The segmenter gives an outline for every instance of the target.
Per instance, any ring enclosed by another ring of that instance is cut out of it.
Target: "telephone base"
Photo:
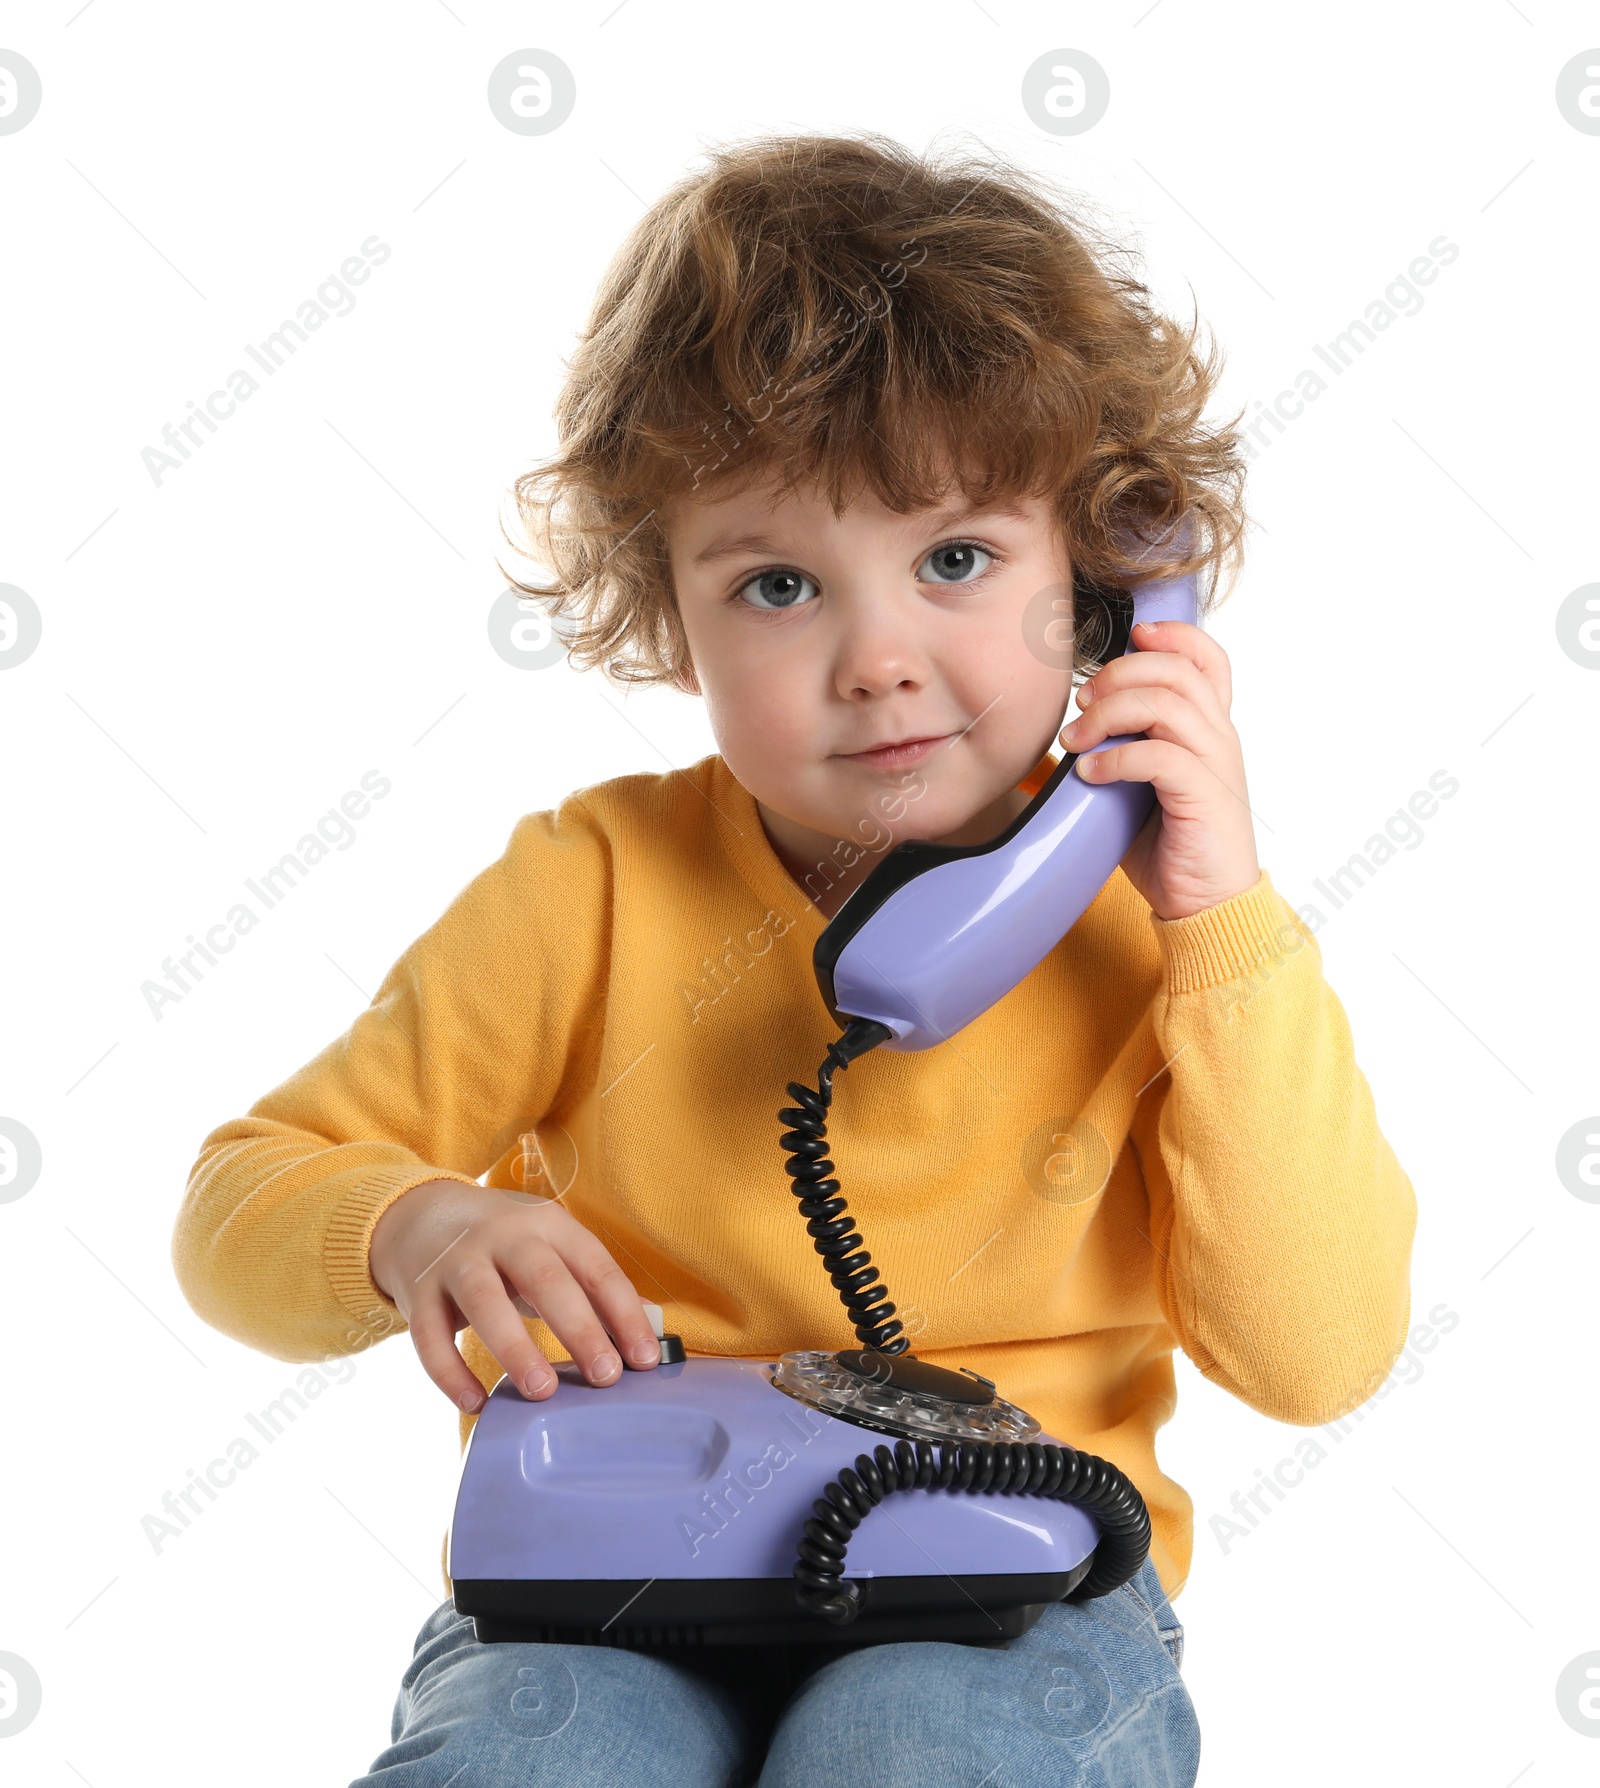
[[[875,1578],[861,1582],[865,1600],[860,1615],[846,1627],[836,1627],[797,1606],[790,1580],[656,1580],[648,1584],[607,1580],[572,1580],[531,1585],[521,1580],[455,1581],[456,1610],[473,1616],[476,1636],[483,1643],[541,1642],[595,1645],[687,1647],[795,1643],[843,1646],[933,1639],[1001,1647],[1033,1626],[1048,1605],[1063,1600],[1090,1569],[1087,1558],[1078,1567],[1061,1573],[985,1574],[958,1579],[943,1576]]]

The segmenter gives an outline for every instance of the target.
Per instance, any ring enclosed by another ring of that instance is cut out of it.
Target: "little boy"
[[[1216,376],[1124,263],[1024,174],[993,161],[942,164],[871,136],[767,139],[725,150],[655,205],[611,265],[558,408],[560,456],[517,482],[524,519],[556,581],[528,589],[561,621],[574,663],[703,695],[719,751],[684,770],[601,782],[516,822],[508,848],[401,957],[349,1032],[202,1146],[175,1234],[174,1263],[193,1306],[217,1327],[281,1359],[348,1354],[406,1326],[425,1370],[470,1421],[503,1371],[528,1399],[551,1396],[564,1357],[598,1387],[660,1358],[641,1298],[660,1304],[690,1353],[763,1358],[851,1339],[782,1176],[777,1111],[836,1037],[811,968],[823,924],[900,838],[985,842],[1010,822],[1046,777],[1076,672],[1082,713],[1058,738],[1079,754],[1113,735],[1145,735],[1079,762],[1082,775],[1152,784],[1152,818],[1084,916],[1025,980],[943,1047],[867,1057],[831,1116],[829,1149],[919,1358],[983,1373],[1057,1439],[1115,1462],[1141,1489],[1155,1530],[1145,1567],[1109,1596],[1055,1605],[1011,1644],[756,1648],[737,1657],[581,1645],[481,1644],[447,1600],[424,1625],[369,1785],[584,1784],[1193,1784],[1200,1746],[1173,1608],[1192,1559],[1192,1502],[1155,1461],[1154,1432],[1174,1411],[1173,1352],[1275,1420],[1319,1425],[1366,1400],[1407,1335],[1414,1193],[1383,1136],[1313,937],[1258,867],[1226,655],[1199,627],[1168,622],[1112,653],[1116,597],[1141,569],[1132,546],[1192,518],[1191,549],[1169,571],[1236,565],[1243,524],[1239,438],[1202,420]]]

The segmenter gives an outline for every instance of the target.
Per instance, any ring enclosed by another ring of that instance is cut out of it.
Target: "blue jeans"
[[[552,1643],[480,1644],[469,1619],[445,1602],[423,1624],[394,1709],[390,1744],[351,1788],[719,1788],[1029,1788],[1194,1788],[1200,1732],[1180,1670],[1184,1634],[1148,1560],[1134,1579],[1109,1595],[1082,1604],[1054,1603],[1028,1632],[1001,1650],[943,1642],[884,1643],[846,1651],[807,1645],[648,1651]]]

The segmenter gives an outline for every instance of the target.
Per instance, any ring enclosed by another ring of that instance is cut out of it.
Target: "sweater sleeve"
[[[1132,1128],[1150,1196],[1151,1240],[1164,1315],[1200,1372],[1274,1420],[1306,1425],[1325,1423],[1368,1399],[1403,1350],[1410,1313],[1409,1266],[1417,1212],[1413,1188],[1377,1123],[1372,1093],[1356,1062],[1346,1014],[1325,978],[1315,937],[1263,874],[1255,887],[1200,913],[1168,922],[1152,916],[1163,968],[1153,1019],[1162,1068],[1140,1100]]]
[[[184,1294],[203,1320],[242,1342],[280,1359],[309,1360],[358,1351],[406,1325],[369,1274],[368,1246],[379,1216],[407,1189],[437,1177],[473,1183],[552,1108],[563,1082],[594,1044],[604,994],[611,870],[609,840],[588,809],[572,796],[557,809],[520,818],[502,857],[470,882],[388,971],[370,1004],[343,1034],[249,1109],[207,1135],[192,1169],[173,1235],[172,1261]]]

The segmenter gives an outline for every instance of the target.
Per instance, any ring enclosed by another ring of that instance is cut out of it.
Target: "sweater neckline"
[[[827,922],[805,888],[795,881],[767,838],[755,798],[735,777],[719,753],[707,758],[710,798],[724,850],[748,886],[768,908],[793,918],[804,932],[809,945],[820,935]]]

